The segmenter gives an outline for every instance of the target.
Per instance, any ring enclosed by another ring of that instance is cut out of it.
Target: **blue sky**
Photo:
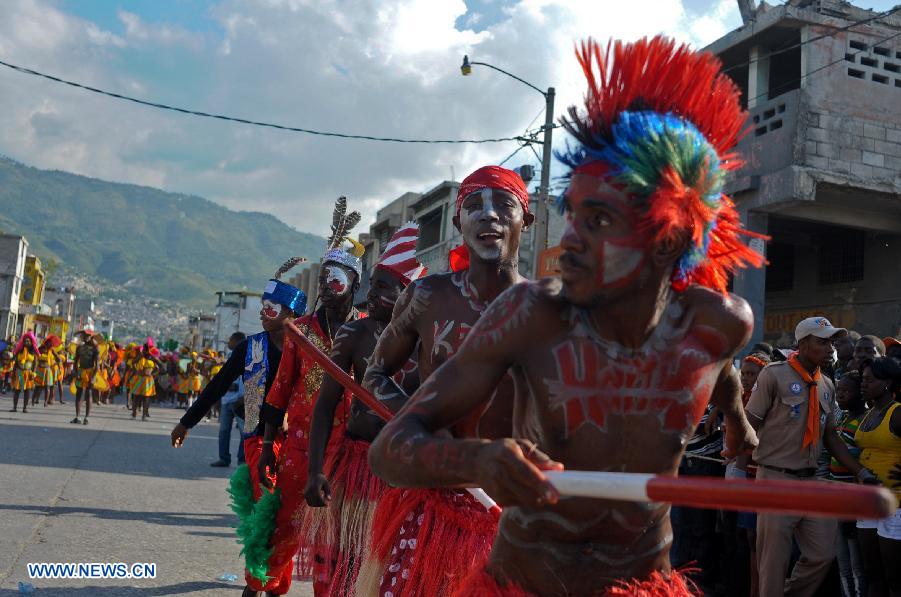
[[[589,35],[630,39],[662,32],[700,47],[739,25],[736,0],[436,0],[4,0],[4,19],[0,20],[0,59],[150,101],[323,130],[413,138],[501,138],[521,134],[544,105],[540,97],[516,82],[484,69],[462,78],[458,68],[463,54],[500,66],[541,86],[554,85],[558,90],[557,115],[581,98],[583,79],[572,53],[574,41]],[[470,146],[374,144],[313,137],[195,118],[118,102],[0,68],[0,152],[31,165],[204,196],[234,209],[266,211],[302,230],[324,233],[334,198],[342,194],[369,219],[383,205],[405,192],[427,190],[455,171],[458,179],[477,166],[499,162],[517,148],[515,143]],[[536,162],[530,151],[521,151],[508,165]],[[870,0],[873,9],[885,10],[892,0]]]

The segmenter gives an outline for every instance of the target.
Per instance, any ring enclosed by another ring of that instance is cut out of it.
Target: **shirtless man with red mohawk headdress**
[[[505,508],[486,570],[475,572],[458,595],[523,595],[689,594],[689,583],[670,567],[668,554],[672,536],[668,504],[561,498],[542,471],[561,468],[675,475],[686,443],[710,401],[721,409],[728,424],[726,455],[749,449],[757,440],[743,413],[739,380],[731,358],[749,339],[753,318],[745,301],[726,293],[727,278],[734,268],[763,263],[742,241],[738,214],[722,191],[724,172],[739,165],[730,153],[745,121],[735,85],[719,71],[717,59],[659,37],[604,47],[588,40],[577,54],[589,81],[584,112],[572,107],[563,123],[576,142],[560,159],[569,167],[569,186],[562,199],[567,225],[562,239],[561,278],[518,284],[493,301],[457,352],[422,385],[407,406],[386,426],[369,451],[374,472],[399,486],[481,486]],[[516,384],[513,439],[452,439],[437,433],[485,407],[494,388],[510,371]]]

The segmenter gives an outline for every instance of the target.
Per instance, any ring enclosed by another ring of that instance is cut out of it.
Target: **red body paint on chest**
[[[607,420],[610,415],[638,415],[655,414],[659,419],[661,431],[681,433],[694,428],[703,413],[715,383],[715,366],[717,359],[710,354],[702,342],[687,340],[678,344],[675,350],[632,357],[619,357],[615,359],[602,354],[597,345],[589,339],[575,338],[557,346],[553,351],[558,371],[558,380],[548,380],[550,404],[564,410],[566,431],[569,436],[584,425],[591,425],[603,431],[607,431]]]

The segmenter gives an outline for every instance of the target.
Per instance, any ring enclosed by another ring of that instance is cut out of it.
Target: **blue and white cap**
[[[280,266],[273,277],[268,281],[261,299],[267,301],[284,306],[299,314],[303,314],[306,310],[307,298],[304,292],[297,288],[280,280],[281,276],[291,269],[295,266],[306,262],[307,260],[302,257],[293,257]]]
[[[270,279],[267,283],[262,298],[276,304],[281,305],[290,309],[297,314],[301,314],[306,311],[307,301],[307,297],[303,291],[291,285],[276,279]]]

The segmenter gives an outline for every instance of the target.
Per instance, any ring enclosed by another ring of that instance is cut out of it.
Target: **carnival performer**
[[[33,394],[33,400],[32,404],[37,404],[39,394],[43,394],[43,403],[45,407],[52,403],[55,391],[57,366],[55,349],[63,343],[57,336],[50,334],[45,339],[39,348],[39,354],[37,358],[37,366],[35,372],[35,390]]]
[[[161,366],[159,359],[160,353],[152,338],[147,338],[146,343],[141,347],[139,356],[135,361],[135,382],[132,400],[132,418],[135,419],[140,404],[142,408],[142,422],[150,418],[149,411],[150,401],[156,394],[156,388],[154,376]]]
[[[20,338],[13,352],[14,365],[12,375],[13,401],[13,407],[9,412],[16,412],[20,393],[23,397],[23,413],[27,413],[27,409],[32,392],[35,386],[35,362],[40,353],[38,343],[32,331],[27,331]]]
[[[260,409],[279,369],[284,341],[284,322],[304,314],[307,304],[307,298],[304,292],[281,280],[281,276],[297,265],[306,262],[306,258],[294,257],[283,264],[265,286],[260,317],[263,332],[250,336],[236,345],[225,364],[172,431],[172,445],[177,448],[183,445],[191,429],[199,423],[213,404],[221,399],[240,376],[244,385],[242,439],[246,464],[239,466],[231,478],[230,489],[232,508],[239,517],[238,536],[244,547],[245,560],[250,562],[250,567],[244,571],[247,584],[259,583],[267,568],[266,557],[260,557],[254,564],[253,559],[266,551],[272,529],[273,515],[265,516],[266,502],[258,509],[256,505],[263,496],[258,470],[263,439],[260,433]],[[276,458],[280,453],[284,435],[279,430],[271,439],[271,449]],[[292,571],[289,564],[283,573],[289,584]],[[245,594],[255,594],[254,590],[245,588]]]
[[[76,387],[75,404],[76,415],[70,423],[87,425],[91,407],[93,388],[93,381],[99,362],[99,353],[96,336],[92,330],[85,329],[79,333],[82,343],[76,347],[74,361],[74,375]],[[82,399],[84,400],[85,408],[85,415],[83,421],[79,420]]]
[[[403,486],[480,486],[505,508],[486,569],[473,572],[457,595],[689,595],[688,581],[668,563],[672,532],[667,504],[576,498],[562,499],[542,471],[563,468],[675,475],[687,442],[710,401],[724,414],[727,425],[725,457],[753,447],[757,439],[743,412],[739,379],[731,358],[749,339],[753,317],[746,302],[725,292],[729,273],[739,267],[762,264],[762,257],[744,245],[738,214],[722,190],[725,173],[740,164],[731,151],[747,118],[739,104],[739,91],[711,54],[695,52],[664,37],[630,43],[614,42],[605,48],[590,39],[576,52],[589,82],[583,112],[573,107],[562,123],[576,142],[559,158],[568,169],[569,185],[561,200],[567,223],[561,242],[561,278],[518,284],[492,303],[459,351],[422,385],[406,408],[382,431],[369,452],[374,472],[391,483]],[[513,437],[494,441],[443,438],[436,433],[484,407],[508,370],[516,377],[516,419]]]
[[[378,501],[387,489],[386,484],[372,474],[367,459],[369,445],[385,423],[354,397],[345,433],[336,441],[331,441],[335,412],[344,402],[344,387],[329,376],[324,380],[314,411],[310,435],[308,480],[304,493],[308,506],[304,526],[313,543],[323,543],[331,547],[325,551],[338,553],[338,561],[329,593],[336,596],[353,595],[358,571],[368,547],[373,514]],[[379,337],[391,319],[393,308],[404,288],[427,272],[415,257],[419,229],[416,223],[410,222],[401,227],[391,238],[372,272],[367,299],[368,317],[345,324],[336,333],[330,358],[360,383]],[[415,358],[394,378],[406,394],[412,393],[420,383]]]
[[[15,343],[11,340],[3,349],[0,353],[0,393],[5,393],[12,388],[11,377],[14,367],[13,350]]]
[[[58,396],[60,405],[65,405],[63,389],[63,381],[67,376],[70,363],[66,349],[64,344],[61,342],[54,350],[54,377],[56,389],[56,395]],[[51,397],[51,404],[54,398]]]
[[[180,380],[180,391],[185,397],[186,405],[189,409],[193,404],[201,388],[201,372],[198,353],[192,350],[189,354],[189,361],[186,363],[184,373]]]
[[[514,284],[524,281],[517,268],[521,235],[533,222],[526,185],[517,172],[495,166],[485,166],[466,176],[458,191],[453,222],[462,235],[463,244],[450,254],[452,273],[427,276],[410,284],[397,302],[392,320],[380,338],[363,382],[378,398],[395,404],[405,402],[408,397],[391,378],[418,349],[420,378],[425,380],[458,350],[491,301]],[[497,527],[497,519],[463,489],[389,489],[382,498],[375,511],[370,554],[362,565],[356,586],[360,595],[431,596],[450,595],[472,568],[479,568],[486,562]],[[457,437],[490,439],[508,437],[512,432],[513,406],[513,381],[509,376],[493,391],[488,408],[456,421],[451,432]]]
[[[292,558],[297,554],[299,558],[298,570],[301,577],[312,577],[315,595],[322,595],[327,591],[336,563],[336,554],[323,552],[330,546],[305,544],[299,533],[306,505],[302,494],[307,480],[308,458],[308,439],[311,419],[324,374],[320,366],[303,356],[293,341],[286,337],[283,353],[276,378],[259,415],[266,426],[257,470],[262,484],[278,493],[280,501],[269,543],[272,550],[265,567],[268,580],[250,575],[244,597],[263,591],[275,595],[287,594],[292,576]],[[337,201],[333,214],[332,232],[320,268],[317,303],[322,306],[293,322],[318,348],[327,353],[331,350],[334,336],[341,326],[360,317],[360,313],[353,307],[353,298],[360,284],[362,245],[350,240],[348,234],[361,218],[358,212],[347,213],[346,200],[343,196]],[[340,428],[337,437],[342,435],[349,405],[349,395],[336,415],[334,424]],[[276,460],[273,443],[279,429],[286,422],[288,429],[281,452]],[[347,239],[353,246],[352,252],[343,249],[342,245]]]

